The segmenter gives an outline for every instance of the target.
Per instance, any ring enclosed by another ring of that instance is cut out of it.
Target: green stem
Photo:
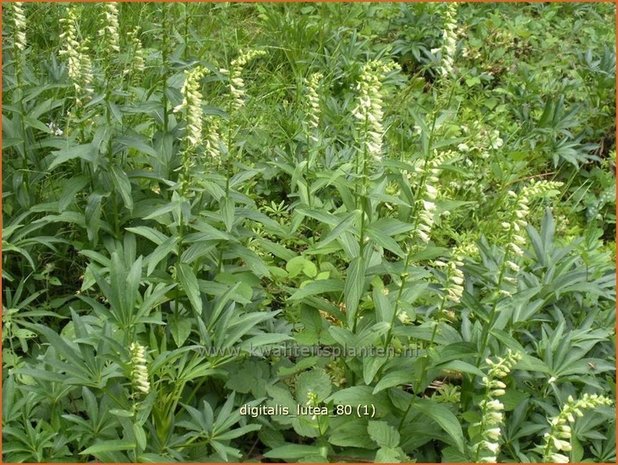
[[[479,348],[478,360],[479,364],[483,358],[483,356],[488,344],[490,331],[497,317],[497,305],[501,300],[499,297],[494,300],[487,324],[483,327],[481,335],[481,344]],[[506,268],[506,263],[509,259],[509,249],[507,248],[504,254],[496,286],[498,290],[500,290],[504,279]],[[507,245],[512,242],[514,234],[514,230],[511,226],[509,230]],[[517,203],[520,197],[518,196],[514,202]]]
[[[366,217],[371,212],[367,211],[367,200],[366,202],[367,192],[368,168],[367,157],[368,153],[367,149],[367,145],[365,142],[361,161],[362,165],[361,184],[361,192],[360,197],[357,192],[357,208],[359,198],[362,199],[361,206],[361,219],[359,239],[359,259],[363,261],[365,246],[365,227]],[[352,332],[355,333],[357,328],[359,313],[357,307],[354,317]],[[368,116],[365,119],[365,141],[368,136]],[[358,181],[355,186],[358,187]]]

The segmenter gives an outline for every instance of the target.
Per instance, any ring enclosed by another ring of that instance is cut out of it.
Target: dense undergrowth
[[[615,54],[614,5],[610,4],[165,4],[3,4],[3,379],[3,461],[66,461],[555,462],[615,462]],[[298,405],[313,412],[295,416]]]

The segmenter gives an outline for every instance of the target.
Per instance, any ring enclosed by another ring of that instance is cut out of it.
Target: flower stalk
[[[501,428],[504,422],[504,406],[498,398],[505,395],[506,384],[502,380],[507,377],[517,363],[522,358],[522,354],[509,349],[505,357],[499,358],[495,361],[489,358],[485,359],[489,369],[486,376],[482,377],[482,383],[485,388],[485,396],[479,405],[481,409],[481,421],[475,425],[479,427],[479,440],[471,447],[475,454],[475,463],[496,463],[500,448]]]
[[[131,369],[130,374],[132,385],[135,391],[135,394],[146,395],[150,392],[150,383],[148,379],[148,372],[147,363],[145,355],[145,347],[138,343],[132,342],[129,349],[131,354],[130,365]]]
[[[572,430],[571,426],[575,421],[577,417],[583,417],[583,410],[588,409],[594,409],[601,406],[608,406],[612,404],[612,400],[606,397],[595,394],[590,394],[586,393],[577,401],[570,395],[558,415],[550,419],[550,431],[544,434],[543,455],[542,461],[556,463],[568,463],[571,458],[567,455],[572,449],[571,441],[572,435]]]

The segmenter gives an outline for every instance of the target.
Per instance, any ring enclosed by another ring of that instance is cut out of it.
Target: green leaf
[[[380,246],[389,251],[402,258],[406,256],[406,254],[396,241],[391,237],[390,237],[379,230],[371,226],[367,228],[367,235],[377,243]]]
[[[167,239],[155,248],[155,249],[146,259],[148,265],[147,272],[147,276],[151,275],[154,270],[159,263],[170,255],[175,248],[179,238],[175,236]]]
[[[182,316],[178,318],[171,318],[169,322],[169,326],[172,336],[177,347],[181,347],[190,335],[192,327],[191,320],[188,318]]]
[[[50,171],[67,161],[78,158],[91,162],[95,160],[97,155],[97,148],[91,143],[79,145],[53,152],[55,157],[48,168]]]
[[[133,431],[135,438],[136,441],[140,449],[143,450],[145,449],[147,445],[147,441],[146,434],[144,429],[141,424],[135,423],[133,425]]]
[[[147,215],[142,218],[145,220],[154,219],[167,214],[171,212],[176,212],[177,214],[180,210],[181,202],[179,201],[175,201],[173,202],[169,202],[162,206],[156,209]]]
[[[317,395],[318,401],[322,401],[330,395],[332,388],[330,378],[326,372],[322,369],[315,369],[304,372],[297,377],[296,386],[296,398],[298,402],[304,405],[309,400],[309,393],[311,392]]]
[[[309,260],[301,256],[297,256],[288,261],[286,265],[286,269],[288,272],[290,277],[296,277],[302,271],[307,277],[314,278],[317,274],[317,269],[315,265]]]
[[[323,223],[328,224],[335,227],[341,222],[338,217],[332,214],[318,210],[300,208],[296,208],[294,213],[296,213],[313,218]]]
[[[405,457],[401,448],[397,448],[383,447],[378,450],[375,457],[375,463],[401,463],[402,457],[405,458]]]
[[[133,201],[131,183],[126,173],[117,166],[112,164],[111,169],[111,175],[113,183],[117,190],[120,194],[123,200],[124,204],[127,209],[131,211],[133,208]]]
[[[84,214],[88,239],[95,244],[98,242],[98,232],[101,227],[101,221],[102,203],[103,195],[96,192],[94,192],[89,195]]]
[[[290,444],[286,444],[286,445],[274,448],[263,455],[264,457],[271,458],[275,458],[287,460],[292,460],[303,459],[308,456],[315,455],[325,456],[321,447],[317,446]]]
[[[288,299],[294,301],[305,299],[306,297],[329,292],[342,292],[344,289],[344,282],[338,279],[327,279],[323,280],[312,281],[295,292]]]
[[[392,426],[385,421],[369,421],[367,429],[368,433],[372,440],[376,442],[381,447],[394,448],[398,446],[400,441],[400,436],[398,431]]]
[[[225,197],[221,199],[221,216],[227,232],[231,232],[233,226],[235,214],[235,204],[233,199],[229,197]]]
[[[412,408],[435,421],[453,440],[455,445],[461,453],[465,451],[463,431],[460,424],[454,413],[445,406],[437,403],[428,399],[416,399]]]
[[[82,189],[87,185],[89,181],[86,176],[77,176],[63,182],[63,190],[59,200],[58,205],[59,212],[63,212],[70,204],[76,200],[75,198],[78,192]]]
[[[332,230],[329,234],[316,245],[316,250],[324,247],[334,240],[338,238],[345,232],[353,225],[360,214],[360,210],[354,210],[342,219]]]
[[[125,230],[149,239],[157,245],[160,245],[169,238],[161,232],[150,227],[144,226],[140,226],[138,227],[131,227],[125,228]]]
[[[146,137],[136,133],[124,135],[115,139],[116,142],[128,148],[131,148],[156,158],[159,156],[157,152],[150,144]]]
[[[379,369],[387,362],[387,357],[379,357],[365,357],[363,360],[363,380],[366,385],[370,385]]]
[[[344,299],[346,307],[348,327],[352,327],[363,291],[365,279],[365,272],[366,270],[364,257],[360,256],[356,256],[351,262],[348,268],[344,291]]]
[[[342,447],[356,447],[364,449],[371,445],[371,440],[367,431],[367,427],[366,423],[357,420],[353,421],[348,420],[340,426],[332,427],[328,440],[330,444]]]
[[[332,394],[325,402],[332,402],[337,405],[351,405],[355,407],[359,405],[374,405],[376,410],[376,417],[383,417],[391,411],[391,404],[386,393],[373,394],[371,386],[354,386],[340,390]]]
[[[437,365],[436,368],[447,370],[451,370],[460,372],[467,373],[482,377],[486,375],[479,368],[469,363],[459,360],[454,360],[446,363]]]
[[[127,450],[134,449],[136,445],[135,441],[125,440],[110,440],[97,443],[90,447],[79,453],[81,455],[96,455],[100,453]]]
[[[194,310],[201,315],[202,311],[202,302],[197,279],[192,269],[189,265],[183,263],[179,263],[176,269],[178,280],[182,288],[185,292]]]
[[[411,383],[415,378],[413,369],[404,369],[390,372],[383,376],[381,378],[374,388],[372,393],[376,394],[388,388],[400,385],[405,384]]]

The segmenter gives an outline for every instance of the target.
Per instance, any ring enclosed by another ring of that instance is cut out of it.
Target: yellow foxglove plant
[[[88,47],[78,36],[78,14],[76,5],[70,5],[67,9],[67,16],[59,20],[63,27],[63,31],[60,36],[63,46],[59,53],[62,56],[66,56],[67,60],[68,75],[74,87],[76,96],[76,103],[78,107],[84,104],[93,92],[93,83],[94,79],[90,57],[88,55]]]
[[[21,88],[23,83],[23,69],[25,61],[25,55],[24,53],[27,45],[26,32],[26,18],[22,2],[11,3],[13,16],[14,36],[13,42],[14,46],[13,55],[14,55],[15,71],[16,82],[17,88]],[[21,99],[19,105],[23,113],[23,102]]]
[[[238,57],[233,60],[230,65],[230,69],[221,69],[220,72],[229,77],[229,86],[230,94],[232,98],[230,108],[234,111],[238,111],[245,105],[246,95],[246,86],[242,74],[245,67],[249,62],[258,57],[266,54],[267,53],[263,50],[252,49],[245,52],[241,52]]]
[[[131,62],[126,69],[125,74],[130,74],[131,84],[138,84],[141,80],[143,76],[142,75],[146,68],[146,61],[144,57],[144,47],[140,38],[140,27],[138,26],[129,31],[127,36],[131,45]]]
[[[132,342],[129,349],[131,354],[130,365],[130,372],[132,385],[136,393],[143,395],[147,395],[150,391],[150,385],[148,373],[147,362],[145,355],[145,347],[138,343]]]
[[[459,246],[454,249],[450,260],[446,262],[441,260],[435,260],[433,263],[435,267],[445,268],[446,280],[444,289],[445,291],[445,301],[442,305],[444,308],[447,300],[452,305],[457,305],[461,300],[464,289],[464,275],[462,270],[464,257],[470,256],[466,254],[467,247]]]
[[[219,163],[221,156],[221,147],[222,141],[220,133],[220,125],[219,121],[211,117],[205,131],[204,142],[204,151],[209,161],[214,161],[215,165]]]
[[[14,36],[14,44],[16,48],[22,52],[26,49],[27,42],[26,41],[26,19],[24,11],[22,2],[15,2],[11,3],[13,14]]]
[[[359,129],[359,133],[363,135],[363,145],[361,151],[371,157],[373,161],[378,163],[382,160],[384,131],[383,122],[383,92],[382,77],[389,72],[399,68],[395,63],[387,63],[379,61],[370,61],[363,66],[357,88],[358,93],[357,104],[353,111],[353,115],[357,122]]]
[[[113,2],[108,2],[104,4],[104,26],[99,32],[100,36],[102,36],[109,50],[119,53],[120,49],[119,18],[118,20],[119,12],[117,3]]]
[[[319,124],[321,111],[320,104],[319,89],[321,81],[323,77],[322,73],[317,72],[312,74],[309,78],[305,80],[307,103],[307,108],[306,112],[309,137],[310,142],[315,143],[318,141],[317,132]]]
[[[440,70],[441,76],[446,76],[453,73],[454,65],[454,57],[456,52],[457,40],[457,16],[458,4],[455,2],[450,2],[445,6],[441,53],[442,63]]]
[[[507,248],[511,255],[505,257],[504,265],[512,272],[518,273],[520,269],[519,259],[524,255],[524,248],[527,242],[525,235],[525,229],[528,224],[527,220],[530,212],[530,203],[535,199],[544,196],[559,193],[559,189],[563,183],[550,181],[536,181],[523,188],[519,194],[515,193],[513,190],[508,191],[508,196],[512,199],[513,205],[513,213],[511,221],[500,223],[507,234],[508,240]],[[507,276],[503,276],[504,281],[508,282],[515,285],[517,281],[515,277]],[[510,295],[510,291],[502,289],[502,293],[506,295]]]
[[[186,118],[186,145],[183,152],[182,173],[180,177],[180,192],[184,195],[187,193],[191,177],[191,171],[195,166],[195,161],[196,149],[203,141],[203,125],[202,96],[200,80],[206,74],[206,69],[202,67],[195,67],[185,71],[185,80],[181,90],[183,98],[182,102],[174,108],[174,112],[184,111]]]
[[[318,145],[319,139],[319,126],[321,113],[320,98],[319,92],[323,74],[317,72],[312,74],[304,80],[306,103],[304,108],[305,118],[304,129],[306,133],[308,148],[308,156],[305,167],[306,185],[309,186],[309,181],[311,170],[315,163],[319,149]],[[307,203],[311,208],[313,195],[308,195],[308,187],[305,195]]]
[[[582,417],[584,409],[593,409],[603,406],[608,406],[612,404],[612,400],[601,395],[585,393],[580,399],[576,400],[570,395],[558,415],[550,419],[550,431],[544,434],[544,442],[542,447],[543,455],[542,462],[563,463],[568,463],[571,458],[567,455],[572,449],[571,441],[572,433],[571,425],[575,422],[577,417]]]
[[[207,69],[200,67],[196,67],[185,71],[185,80],[181,90],[183,98],[182,103],[173,109],[174,112],[186,111],[187,125],[186,137],[189,147],[196,147],[202,140],[203,121],[202,116],[202,96],[200,82],[201,78],[205,75]]]
[[[415,178],[420,179],[417,188],[419,191],[419,200],[417,201],[418,215],[415,235],[421,242],[427,244],[430,240],[430,236],[434,221],[436,206],[436,200],[438,196],[439,175],[443,164],[447,163],[457,155],[451,151],[437,155],[427,162],[425,159],[418,161],[418,173],[415,174]]]
[[[498,398],[505,395],[506,384],[502,380],[507,377],[513,368],[522,357],[520,353],[509,350],[506,355],[495,360],[487,357],[486,362],[489,367],[487,375],[482,378],[482,383],[485,388],[485,396],[479,405],[481,409],[481,420],[477,425],[479,433],[479,439],[472,447],[476,463],[496,463],[500,448],[501,428],[504,422],[504,406]]]

